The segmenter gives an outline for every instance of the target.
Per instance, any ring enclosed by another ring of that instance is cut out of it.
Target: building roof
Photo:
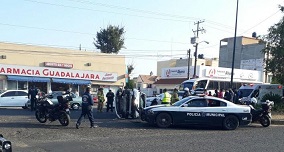
[[[186,78],[175,78],[171,79],[161,79],[155,82],[154,84],[180,84],[184,81],[189,79]]]
[[[141,79],[143,83],[147,84],[151,84],[155,83],[158,76],[144,75],[139,75],[139,76]]]

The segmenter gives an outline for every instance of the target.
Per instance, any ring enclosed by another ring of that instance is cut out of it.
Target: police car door
[[[208,109],[207,107],[205,116],[208,124],[211,125],[218,125],[222,124],[223,120],[227,114],[228,113],[227,108],[227,103],[224,102],[219,100],[214,99],[210,99],[208,105]]]
[[[184,122],[184,123],[191,124],[201,124],[205,123],[205,116],[207,105],[207,100],[203,98],[198,98],[200,99],[193,99],[187,102],[187,103],[180,107],[181,112],[182,110],[182,114]]]

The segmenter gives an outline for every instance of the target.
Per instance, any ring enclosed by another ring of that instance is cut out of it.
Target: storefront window
[[[27,90],[27,82],[22,81],[18,81],[18,90]]]
[[[7,82],[7,89],[10,90],[17,90],[17,81],[13,81],[9,80]]]
[[[28,85],[30,89],[33,85],[34,86],[38,89],[39,89],[39,91],[46,93],[47,93],[47,83],[45,82],[28,82]]]
[[[4,80],[0,80],[0,93],[4,91]]]
[[[59,83],[52,83],[51,86],[51,90],[54,91],[67,91],[65,90],[69,89],[69,84]]]

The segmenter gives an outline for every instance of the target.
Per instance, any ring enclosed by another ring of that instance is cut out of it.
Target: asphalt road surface
[[[100,113],[94,112],[96,123],[100,126],[97,128],[89,128],[90,123],[87,118],[82,124],[79,129],[75,129],[75,123],[81,111],[72,111],[71,116],[72,121],[70,125],[66,127],[61,126],[58,121],[50,123],[41,124],[35,119],[34,112],[18,108],[0,108],[0,131],[6,139],[12,141],[13,151],[18,152],[82,152],[148,152],[152,151],[157,152],[211,152],[246,152],[250,151],[261,152],[267,151],[274,152],[280,152],[284,151],[284,126],[273,125],[267,128],[264,128],[256,123],[249,126],[239,128],[233,131],[225,131],[220,128],[194,127],[179,126],[166,129],[161,129],[151,126],[144,122],[142,122],[138,119],[116,119],[115,113]]]

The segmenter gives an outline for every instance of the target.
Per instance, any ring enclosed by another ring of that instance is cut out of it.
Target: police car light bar
[[[1,133],[0,136],[0,152],[12,152],[12,146],[11,142],[5,139]]]

